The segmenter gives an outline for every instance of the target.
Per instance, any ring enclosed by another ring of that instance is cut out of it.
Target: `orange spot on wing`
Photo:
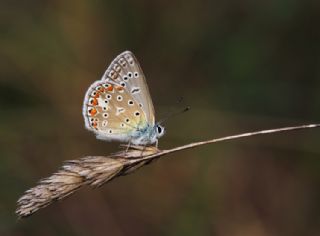
[[[109,91],[113,91],[113,86],[111,85],[106,89]]]
[[[90,115],[93,116],[97,114],[97,110],[95,108],[91,108],[93,109],[89,110]]]
[[[94,106],[98,105],[98,101],[95,97],[92,101],[92,105]]]
[[[97,122],[93,122],[92,125],[94,128],[97,128]]]
[[[94,97],[95,98],[99,98],[100,94],[98,91]]]
[[[116,89],[120,91],[124,89],[125,88],[121,86],[117,86]]]
[[[101,88],[100,86],[99,91],[104,92],[105,89],[102,87]]]

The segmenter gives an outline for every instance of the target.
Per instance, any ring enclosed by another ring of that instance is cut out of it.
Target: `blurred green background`
[[[167,133],[160,141],[160,148],[168,148],[188,143],[247,131],[316,122],[320,120],[320,2],[315,0],[225,1],[166,1],[82,0],[76,1],[1,1],[0,62],[0,235],[215,235],[219,236],[320,235],[320,130],[309,130],[248,138],[208,146],[173,154],[146,167],[131,175],[117,179],[99,189],[86,188],[65,200],[54,204],[29,218],[19,221],[14,213],[17,199],[41,178],[48,176],[59,168],[64,160],[75,159],[88,155],[106,155],[118,149],[118,144],[96,140],[93,134],[85,130],[81,112],[83,97],[90,84],[99,79],[113,58],[124,50],[134,51],[144,70],[159,120],[169,111],[190,105],[190,111],[168,120],[166,124]],[[184,97],[184,104],[176,104],[180,97]]]

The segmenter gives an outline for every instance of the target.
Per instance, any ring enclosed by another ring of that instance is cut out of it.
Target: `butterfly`
[[[100,80],[94,82],[87,91],[84,99],[83,108],[83,114],[85,122],[85,127],[89,130],[95,133],[97,138],[102,140],[126,142],[130,144],[145,146],[155,144],[157,146],[159,138],[164,135],[164,128],[159,124],[155,123],[155,114],[153,104],[143,72],[138,62],[133,53],[129,51],[125,51],[116,57],[111,63]]]

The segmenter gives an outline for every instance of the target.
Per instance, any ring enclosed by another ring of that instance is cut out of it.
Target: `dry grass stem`
[[[115,178],[121,176],[128,174],[158,158],[167,154],[208,144],[214,143],[246,137],[295,130],[320,127],[320,124],[305,125],[258,131],[229,136],[206,141],[193,143],[167,150],[159,150],[154,147],[140,147],[138,146],[132,147],[127,151],[123,151],[107,156],[89,156],[76,160],[66,161],[60,170],[49,177],[42,180],[34,187],[26,191],[24,195],[17,201],[18,205],[16,213],[19,217],[26,217],[47,206],[53,202],[64,198],[83,186],[88,185],[98,187]]]

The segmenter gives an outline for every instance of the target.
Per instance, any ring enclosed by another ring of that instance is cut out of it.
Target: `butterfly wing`
[[[103,79],[107,81],[109,80],[114,81],[124,87],[125,87],[142,109],[146,116],[148,124],[155,125],[155,120],[154,109],[152,101],[147,85],[145,77],[137,59],[135,57],[131,51],[125,51],[116,57],[112,62],[109,67],[104,74]]]
[[[96,82],[91,85],[86,94],[83,107],[83,113],[86,128],[96,133],[97,138],[108,140],[129,141],[134,134],[138,130],[148,125],[154,125],[154,110],[150,96],[143,73],[137,61],[131,52],[124,52],[114,59],[101,80]]]

